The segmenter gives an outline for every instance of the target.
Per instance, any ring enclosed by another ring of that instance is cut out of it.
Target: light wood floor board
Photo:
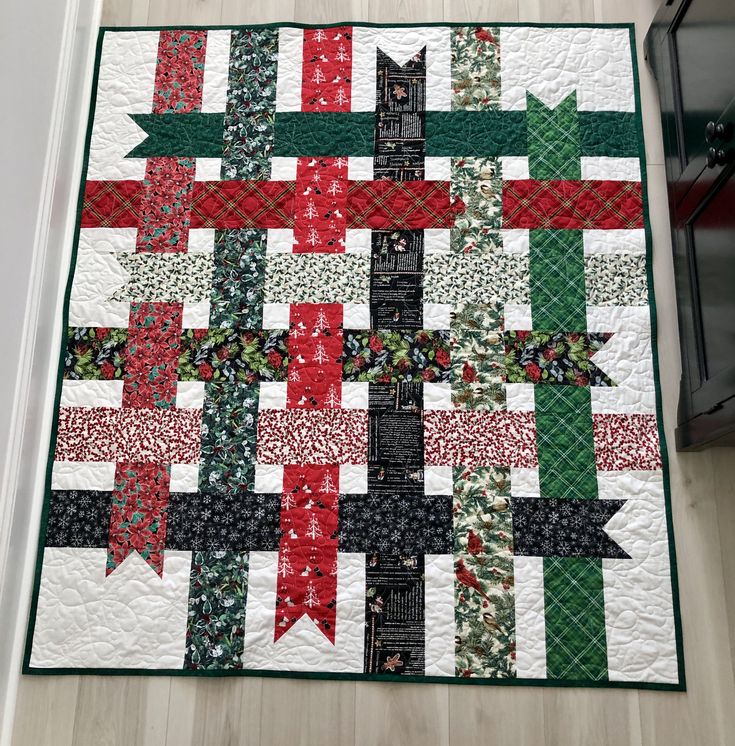
[[[478,21],[511,22],[518,21],[518,0],[444,0],[444,21],[455,23]]]
[[[522,21],[550,22],[591,22],[595,21],[593,0],[555,0],[551,2],[547,0],[519,0],[519,14]]]
[[[670,453],[672,493],[678,555],[688,686],[687,694],[609,690],[411,685],[250,678],[200,679],[125,677],[24,677],[21,683],[14,732],[14,746],[446,746],[729,746],[735,743],[735,448],[692,454]],[[657,97],[652,78],[640,56],[643,38],[659,0],[104,0],[104,25],[257,23],[277,21],[330,22],[361,19],[382,22],[456,21],[635,22],[637,26],[643,116],[646,139],[665,427],[672,445],[680,370],[665,179]]]
[[[293,20],[297,0],[271,0],[267,2],[243,2],[243,0],[223,0],[221,23],[226,24],[268,23]]]
[[[449,685],[423,684],[411,686],[365,682],[358,682],[355,715],[355,746],[397,746],[401,744],[447,746],[453,742],[450,728]]]
[[[355,739],[356,682],[326,681],[308,681],[272,678],[264,680],[261,720],[261,743],[273,746],[292,746],[296,744],[317,744],[325,746],[353,746]]]
[[[263,680],[254,678],[230,679],[208,679],[204,681],[178,678],[172,679],[170,697],[166,710],[168,726],[165,741],[166,746],[196,746],[207,744],[222,744],[228,746],[258,746],[261,742],[261,711]]]
[[[413,22],[419,19],[432,22],[444,20],[444,0],[370,0],[369,21],[383,23],[402,23]]]

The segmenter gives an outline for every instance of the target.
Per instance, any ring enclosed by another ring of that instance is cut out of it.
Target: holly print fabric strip
[[[409,25],[394,27],[345,22],[334,25],[102,30],[78,233],[67,303],[45,505],[24,670],[29,673],[259,674],[409,681],[685,688],[663,437],[661,431],[635,48],[629,26]]]

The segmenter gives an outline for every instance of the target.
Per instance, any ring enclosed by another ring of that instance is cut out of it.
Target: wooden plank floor
[[[735,678],[732,671],[735,634],[735,454],[730,448],[694,454],[670,453],[672,487],[689,692],[685,694],[608,690],[410,685],[248,678],[203,680],[133,677],[23,677],[20,689],[14,732],[14,746],[164,746],[294,746],[298,744],[326,746],[453,746],[511,744],[515,746],[723,746],[735,743]],[[636,22],[639,46],[660,0],[106,0],[103,21],[107,25],[216,24],[281,21],[323,22],[348,20],[397,21],[458,21]],[[642,60],[641,77],[654,247],[654,267],[659,315],[659,349],[667,434],[672,444],[680,369],[662,147],[655,86]]]

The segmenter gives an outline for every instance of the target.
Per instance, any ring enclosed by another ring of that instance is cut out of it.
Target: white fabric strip
[[[31,659],[31,666],[41,668],[75,667],[98,668],[131,668],[150,669],[181,668],[185,650],[191,552],[166,551],[162,578],[135,552],[110,575],[106,577],[106,548],[50,548],[45,549]]]
[[[655,394],[652,349],[650,330],[645,330],[617,331],[601,350],[592,356],[591,361],[610,377],[615,382],[615,387],[603,387],[595,386],[590,388],[592,414],[605,413],[636,414],[655,414]]]
[[[91,490],[112,491],[114,487],[116,464],[112,462],[75,462],[55,461],[53,466],[51,486],[52,490]]]
[[[399,65],[403,65],[425,46],[427,71],[426,90],[426,107],[428,111],[451,111],[451,52],[450,31],[449,27],[373,28],[355,26],[353,32],[352,111],[374,111],[376,102],[376,51],[378,47]]]
[[[273,642],[276,619],[275,606],[278,552],[250,552],[250,557],[243,664],[244,668],[299,671],[329,671],[363,673],[363,664],[365,621],[365,558],[363,554],[338,553],[338,571],[336,633],[335,644],[331,643],[308,616],[303,616],[277,642]]]
[[[453,555],[425,555],[425,676],[455,676],[455,659],[454,578]]]
[[[122,407],[123,385],[123,380],[63,380],[60,406],[65,407]]]
[[[131,253],[135,251],[136,229],[81,228],[69,309],[69,326],[103,326],[128,328],[130,304],[126,301],[112,301],[106,300],[125,285],[129,275],[123,270],[116,258],[117,252],[126,251]]]
[[[231,30],[207,30],[206,50],[202,96],[202,113],[213,113],[224,112],[226,108],[228,83]]]
[[[541,679],[546,677],[546,650],[543,558],[516,556],[514,560],[516,636],[516,670],[518,678],[528,678]]]
[[[298,28],[279,28],[279,37],[276,100],[276,112],[301,111],[301,103],[303,52],[303,30]]]
[[[635,111],[635,101],[629,32],[627,28],[533,27],[503,27],[502,33],[501,76],[501,109],[506,110],[526,110],[526,92],[531,93],[549,107],[555,107],[572,92],[576,91],[578,110],[583,111]]]
[[[608,534],[630,555],[631,559],[602,559],[609,677],[611,681],[677,683],[678,677],[673,604],[668,552],[663,479],[662,472],[598,472],[599,497],[625,499],[626,503],[605,527]]]
[[[605,157],[599,157],[581,156],[581,180],[608,180],[641,181],[640,163],[638,158]]]
[[[603,230],[593,229],[583,231],[583,242],[585,254],[603,254],[630,253],[644,255],[646,251],[645,233],[644,229],[627,229]]]
[[[118,180],[125,179],[140,180],[144,178],[146,160],[141,158],[126,159],[125,155],[146,138],[145,133],[128,115],[135,113],[150,113],[152,108],[159,37],[159,31],[117,31],[105,33],[102,45],[95,113],[89,155],[87,180]]]
[[[170,469],[170,492],[175,493],[196,493],[198,490],[199,464],[171,464]]]

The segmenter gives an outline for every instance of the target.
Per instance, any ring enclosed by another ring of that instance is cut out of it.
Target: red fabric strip
[[[435,466],[508,466],[534,468],[538,465],[536,446],[535,416],[533,412],[518,411],[446,410],[435,410],[424,412],[425,464]]]
[[[118,181],[86,181],[81,220],[81,228],[116,227],[123,228],[138,227],[139,222],[140,200],[144,182],[128,180]]]
[[[454,225],[456,213],[464,210],[464,206],[459,203],[453,204],[450,199],[449,182],[439,181],[412,181],[398,182],[383,180],[350,182],[347,203],[348,214],[347,226],[351,228],[369,228],[375,230],[402,229],[449,228]]]
[[[347,158],[298,158],[294,200],[294,237],[295,241],[294,253],[337,253],[344,252],[345,232],[347,225]]]
[[[287,393],[287,407],[308,409],[339,408],[341,403],[342,364],[340,359],[343,351],[343,308],[341,304],[292,304],[290,308],[290,328],[288,340],[289,359]]]
[[[255,227],[264,228],[286,228],[294,226],[294,199],[295,183],[283,181],[224,181],[220,182],[196,182],[194,186],[191,220],[191,228],[215,228],[219,229]]]
[[[311,618],[330,641],[335,643],[337,587],[339,467],[335,465],[285,465],[280,527],[282,532],[279,550],[274,636],[275,642],[292,627],[298,619],[305,615]]]
[[[368,422],[367,410],[329,409],[306,410],[302,409],[268,409],[260,411],[258,419],[257,450],[257,464],[367,464],[367,444]]]
[[[157,157],[146,160],[146,173],[138,203],[138,232],[136,238],[136,251],[161,253],[186,252],[188,247],[188,238],[195,173],[194,160],[165,157]]]
[[[278,641],[304,614],[311,619],[334,645],[336,627],[339,478],[339,464],[320,462],[318,451],[312,451],[296,466],[285,462],[281,520],[282,537],[279,549],[274,641]],[[289,371],[287,387],[287,406],[289,410],[328,409],[338,412],[341,402],[343,309],[341,304],[291,304],[288,341]],[[292,211],[295,253],[338,253],[344,251],[347,222],[347,158],[298,158]],[[347,27],[303,30],[302,111],[349,111],[351,94],[351,29]]]
[[[154,89],[152,112],[157,114],[170,113],[188,113],[201,110],[207,35],[206,30],[169,29],[160,31]]]
[[[450,202],[449,182],[421,181],[402,182],[384,181],[340,181],[346,188],[346,214],[343,225],[347,228],[368,228],[378,230],[396,228],[415,229],[452,227],[457,214],[465,210],[460,201]],[[276,181],[220,181],[214,182],[194,182],[191,195],[190,228],[292,228],[303,218],[296,212],[296,182]],[[144,186],[143,182],[90,182],[86,186],[81,227],[138,227],[142,210],[140,203]],[[335,201],[342,216],[325,217],[317,211],[321,221],[335,220],[329,236],[341,235],[344,212]],[[318,234],[312,247],[309,242],[300,240],[298,251],[321,246],[330,251],[329,238],[325,240]],[[330,159],[329,169],[336,168],[338,159]],[[299,205],[303,195],[298,196]]]
[[[302,96],[302,111],[308,112],[331,111],[350,111],[351,99],[352,55],[352,26],[341,26],[321,29],[305,29],[303,33]]]
[[[166,530],[167,508],[169,498],[170,478],[169,466],[152,463],[120,462],[116,464],[115,485],[112,494],[106,574],[113,572],[132,552],[137,551],[158,575],[162,577]]]
[[[502,202],[504,228],[537,229],[626,229],[643,227],[642,191],[640,182],[622,181],[553,181],[520,180],[504,182]]]
[[[174,407],[183,307],[180,303],[143,303],[131,305],[121,416]],[[169,496],[169,462],[178,460],[161,458],[159,464],[141,464],[135,462],[148,460],[118,455],[109,534],[107,573],[112,572],[131,551],[138,551],[160,575],[163,570],[163,552],[165,545],[166,513]],[[195,176],[195,160],[185,158],[157,157],[147,159],[145,174],[136,203],[124,205],[124,217],[128,220],[136,214],[136,252],[187,252],[192,194]],[[159,33],[159,39],[152,106],[152,112],[158,114],[195,112],[201,110],[207,31],[164,30]],[[104,198],[109,202],[120,199],[119,188],[112,187]]]
[[[127,341],[125,352],[125,370],[122,407],[139,408],[168,408],[174,405],[176,396],[177,374],[181,340],[183,303],[147,302],[131,304]]]
[[[593,414],[593,430],[597,468],[602,471],[645,470],[656,470],[662,468],[661,454],[656,415],[626,414]]]

